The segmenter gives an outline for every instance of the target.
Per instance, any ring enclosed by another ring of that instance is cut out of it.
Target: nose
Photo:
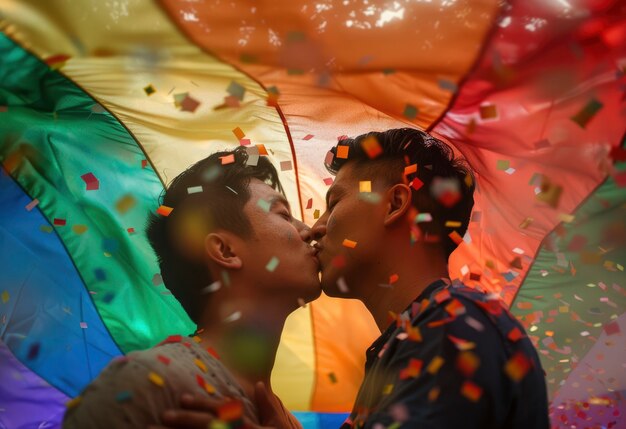
[[[298,231],[300,237],[304,242],[309,243],[313,239],[312,235],[311,228],[309,227],[304,223],[296,219],[293,219],[292,222]]]
[[[311,240],[319,241],[326,234],[327,230],[326,223],[326,213],[321,217],[320,217],[310,230]]]

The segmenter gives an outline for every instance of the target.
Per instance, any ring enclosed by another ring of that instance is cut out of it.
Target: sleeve
[[[466,429],[495,427],[494,409],[505,406],[502,402],[506,401],[501,374],[504,351],[499,344],[499,335],[493,329],[489,330],[489,324],[485,319],[483,332],[475,331],[466,324],[462,316],[449,321],[449,315],[439,306],[424,311],[417,326],[422,338],[420,342],[407,339],[398,342],[397,347],[388,351],[393,354],[388,358],[386,379],[390,381],[386,386],[380,405],[366,419],[364,428],[375,428],[382,427],[433,429],[462,428]]]
[[[138,357],[131,359],[124,358],[115,360],[108,365],[94,382],[89,385],[75,402],[74,406],[68,408],[64,417],[63,428],[68,429],[90,428],[99,429],[117,428],[121,429],[132,428],[144,428],[149,424],[160,423],[160,415],[163,410],[176,404],[178,399],[164,372],[159,371],[158,361],[154,362]]]

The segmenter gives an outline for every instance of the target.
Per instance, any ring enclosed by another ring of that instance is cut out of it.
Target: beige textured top
[[[161,424],[160,414],[168,408],[180,408],[180,397],[185,393],[205,395],[217,398],[228,396],[239,400],[243,403],[244,415],[254,422],[258,423],[256,406],[246,397],[242,388],[222,363],[193,338],[174,336],[151,349],[129,353],[127,356],[113,360],[83,392],[75,405],[69,407],[65,415],[63,425],[63,429],[95,428],[109,429],[144,428],[150,424]]]

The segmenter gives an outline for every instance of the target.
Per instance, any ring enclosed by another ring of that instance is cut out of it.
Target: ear
[[[394,223],[399,219],[404,219],[411,206],[412,197],[411,190],[406,184],[396,184],[387,191],[388,205],[388,209],[384,221],[384,225],[388,226]]]
[[[240,256],[235,249],[235,240],[231,233],[225,232],[216,232],[208,234],[205,238],[204,247],[209,259],[222,267],[236,270],[241,268],[243,264]]]

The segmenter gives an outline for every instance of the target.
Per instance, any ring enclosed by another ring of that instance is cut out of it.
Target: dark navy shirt
[[[456,428],[549,429],[547,393],[544,375],[535,349],[519,322],[503,307],[498,299],[461,284],[448,285],[444,280],[438,280],[427,287],[406,311],[396,317],[396,321],[373,343],[366,353],[365,377],[358,394],[353,411],[341,428],[412,428],[437,429]]]

